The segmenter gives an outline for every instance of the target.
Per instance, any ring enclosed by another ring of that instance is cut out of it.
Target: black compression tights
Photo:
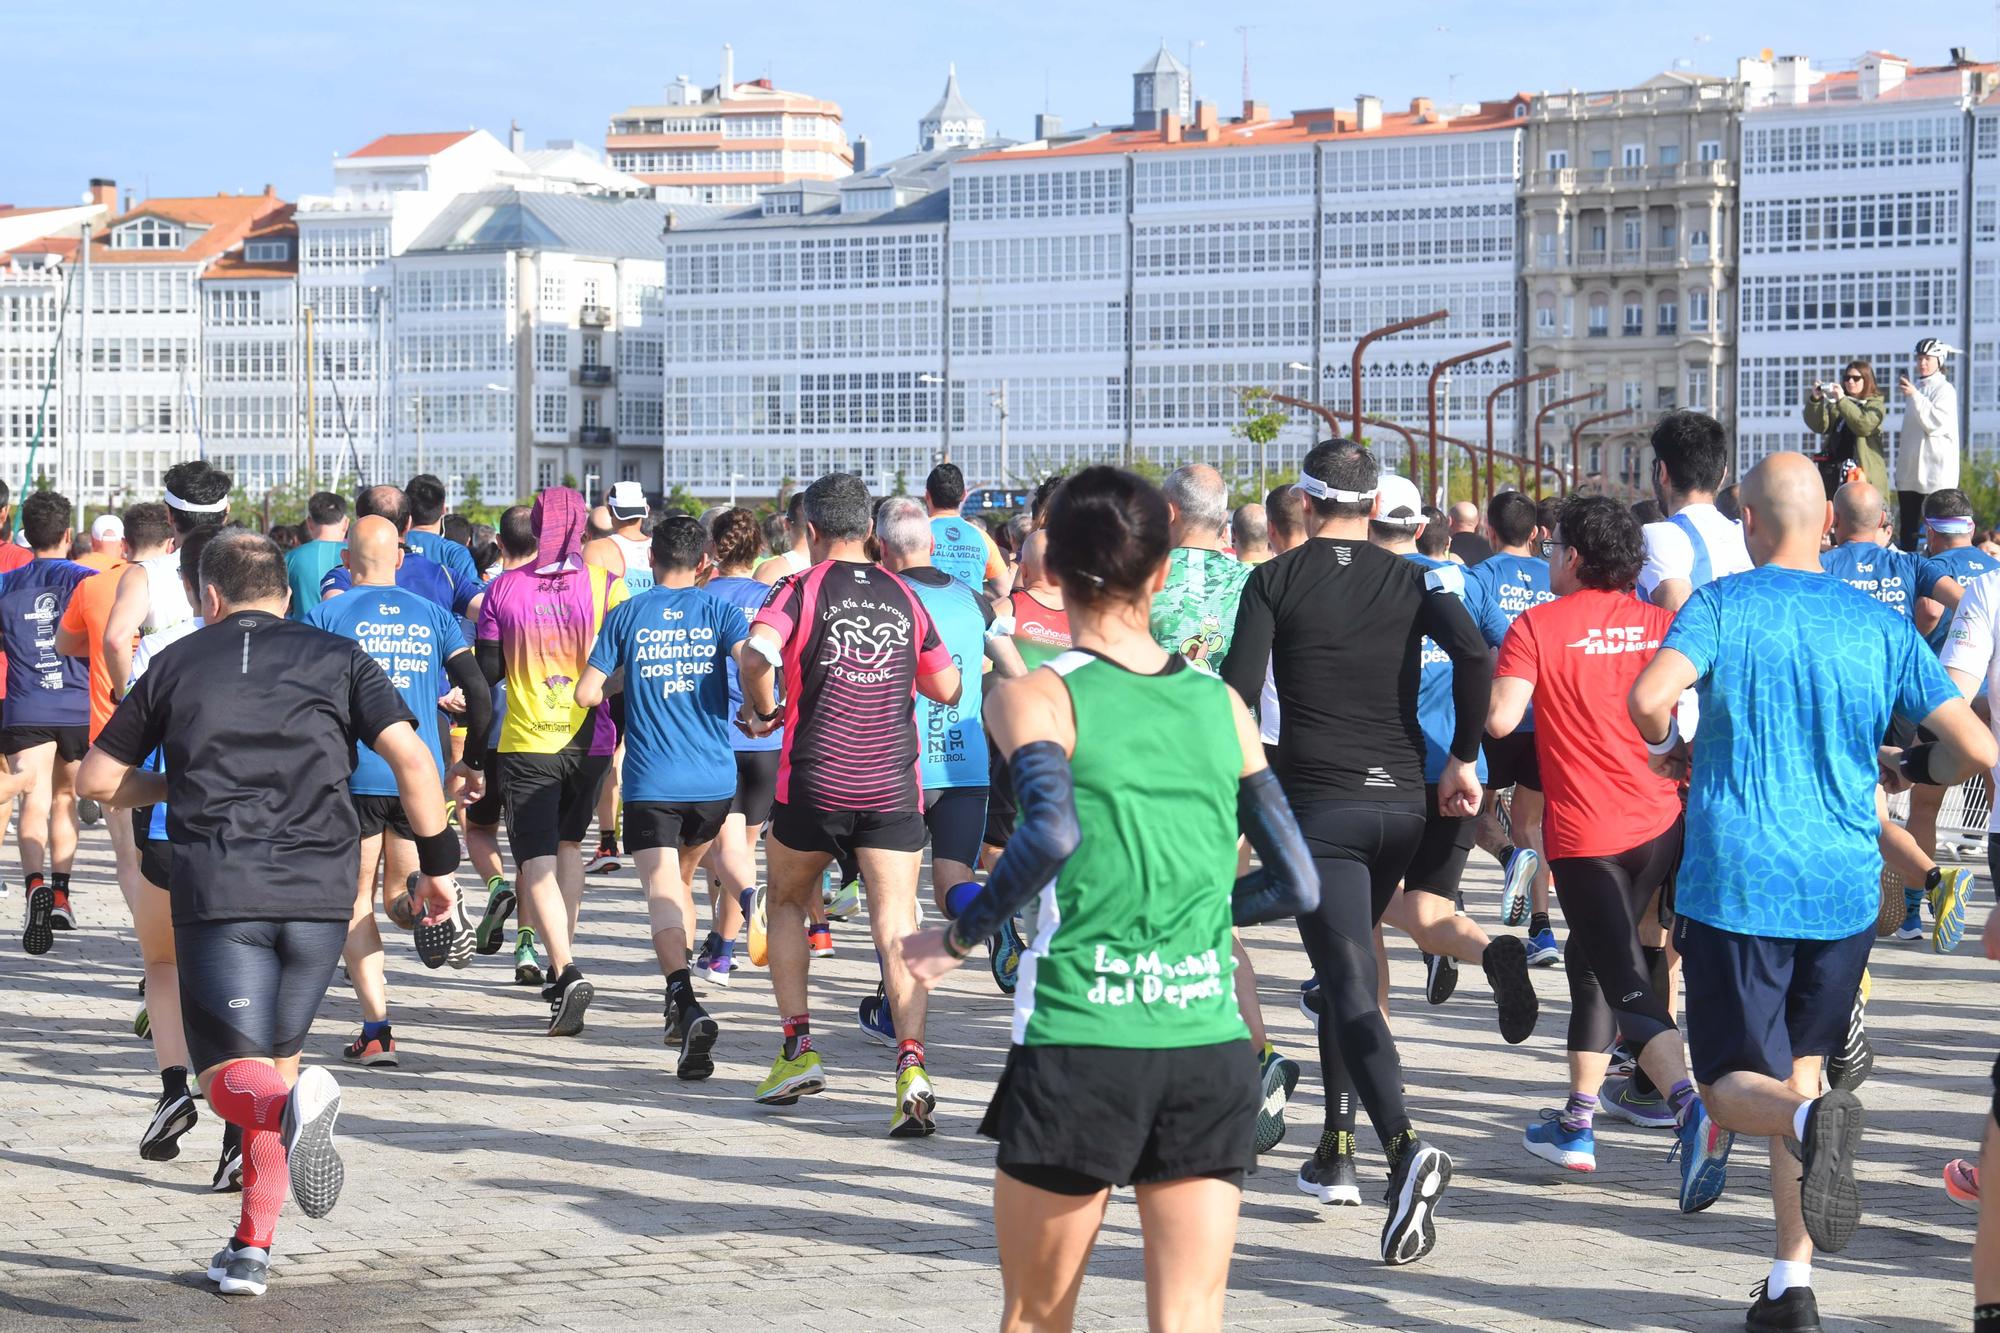
[[[1333,799],[1297,805],[1294,810],[1320,876],[1322,897],[1315,913],[1298,918],[1299,929],[1328,1009],[1317,1028],[1326,1098],[1328,1129],[1353,1131],[1356,1094],[1384,1146],[1411,1126],[1404,1106],[1400,1060],[1378,1002],[1378,973],[1373,945],[1373,931],[1419,845],[1425,823],[1422,807]]]
[[[1675,1024],[1666,1004],[1667,984],[1664,950],[1643,948],[1638,929],[1647,905],[1678,861],[1683,831],[1678,820],[1664,834],[1614,857],[1553,858],[1550,867],[1570,936],[1564,959],[1572,1003],[1567,1049],[1577,1052],[1607,1051],[1621,1034],[1635,1052]]]

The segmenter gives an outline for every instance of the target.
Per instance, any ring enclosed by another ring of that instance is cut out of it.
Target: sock
[[[362,1030],[362,1040],[366,1041],[378,1039],[387,1033],[390,1027],[389,1021],[385,1020],[378,1022],[363,1021]]]
[[[50,882],[51,886],[59,892],[65,893],[69,891],[71,877],[70,872],[63,872],[57,871],[51,873]]]
[[[234,1240],[238,1246],[246,1245],[269,1250],[276,1221],[289,1186],[287,1161],[281,1134],[272,1129],[254,1128],[246,1132],[243,1157],[241,1214]]]
[[[739,895],[740,909],[747,922],[752,913],[753,900],[755,891],[753,887],[743,889]]]
[[[2000,1303],[1994,1303],[1975,1306],[1973,1333],[2000,1333]]]
[[[1516,848],[1510,843],[1501,847],[1496,856],[1503,870],[1509,861],[1513,858]]]
[[[955,920],[964,915],[983,890],[983,886],[975,882],[965,882],[953,886],[946,891],[944,902],[944,911],[947,917]]]
[[[44,877],[39,871],[25,875],[24,886],[30,892],[45,882]]]
[[[1675,1116],[1677,1124],[1684,1122],[1689,1111],[1696,1099],[1695,1089],[1690,1080],[1683,1079],[1675,1083],[1667,1093],[1667,1101]]]
[[[783,1051],[786,1058],[796,1058],[805,1052],[813,1049],[808,1013],[785,1019],[782,1024],[784,1037]]]
[[[733,952],[737,942],[733,939],[719,941],[713,957],[720,960],[733,960]]]
[[[245,1129],[281,1130],[289,1089],[274,1067],[252,1060],[240,1059],[229,1063],[210,1081],[208,1097],[211,1106],[222,1119]],[[281,1149],[280,1173],[283,1168]]]
[[[188,1093],[188,1070],[181,1066],[173,1066],[159,1071],[163,1092],[170,1094],[178,1093],[183,1094]]]
[[[1258,1054],[1260,1071],[1268,1066],[1272,1060],[1276,1058],[1276,1051],[1273,1043],[1266,1040]]]
[[[1558,1118],[1560,1124],[1569,1129],[1590,1129],[1600,1100],[1594,1095],[1572,1092]]]
[[[523,926],[517,930],[517,947],[523,943],[532,951],[536,942],[536,936],[533,928]]]
[[[506,887],[507,882],[503,876],[496,875],[488,878],[486,885],[490,895],[495,892]]]
[[[925,1065],[925,1050],[922,1042],[914,1039],[904,1039],[899,1042],[898,1055],[896,1067],[898,1074],[911,1065]]]
[[[1392,1171],[1397,1167],[1404,1156],[1417,1141],[1418,1137],[1414,1129],[1407,1126],[1385,1139],[1383,1144]]]
[[[678,1009],[684,1012],[695,1005],[695,997],[691,985],[690,970],[684,967],[668,975],[666,982],[668,996]]]
[[[1660,1095],[1660,1090],[1640,1066],[1635,1062],[1629,1081],[1632,1092],[1635,1096],[1653,1098]]]
[[[1324,1158],[1340,1155],[1353,1156],[1355,1152],[1355,1137],[1352,1132],[1327,1125],[1323,1131],[1314,1155]]]
[[[1794,1136],[1802,1145],[1806,1135],[1806,1128],[1813,1102],[1809,1101],[1801,1104],[1795,1113],[1793,1121]]]
[[[1775,1300],[1791,1287],[1811,1288],[1811,1262],[1802,1262],[1778,1260],[1773,1263],[1766,1285],[1766,1295]]]
[[[1537,935],[1550,930],[1551,926],[1549,914],[1545,912],[1532,912],[1528,929],[1529,935]]]

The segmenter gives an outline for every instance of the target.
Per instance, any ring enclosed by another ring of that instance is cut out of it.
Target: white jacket
[[[1894,475],[1895,489],[1926,494],[1959,486],[1958,404],[1954,386],[1941,371],[1916,382],[1916,393],[1904,399],[1904,411],[1897,442]]]

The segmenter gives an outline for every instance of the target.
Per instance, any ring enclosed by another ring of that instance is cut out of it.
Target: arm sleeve
[[[1936,431],[1955,414],[1956,403],[1954,394],[1948,411],[1945,404],[1945,396],[1942,392],[1935,397],[1921,389],[1909,399],[1909,410],[1914,411],[1927,435]]]
[[[1255,713],[1261,699],[1265,670],[1271,656],[1275,623],[1269,590],[1271,580],[1265,575],[1271,564],[1259,566],[1244,586],[1239,602],[1230,652],[1223,664],[1222,677]]]
[[[1992,590],[1995,585],[1985,578],[1978,578],[1967,584],[1967,592],[1956,611],[1941,656],[1941,665],[1947,669],[1960,671],[1982,680],[1988,679],[1994,655],[1995,639],[1994,609]]]
[[[1460,761],[1469,763],[1477,761],[1484,722],[1489,709],[1491,684],[1486,642],[1460,597],[1446,589],[1445,569],[1427,571],[1421,617],[1424,632],[1450,656],[1453,666],[1452,693],[1455,712],[1451,754]]]
[[[482,766],[493,715],[491,688],[470,652],[457,651],[446,659],[445,666],[448,679],[462,691],[466,702],[465,719],[466,737],[463,754],[469,766],[475,768]]]
[[[1509,630],[1501,647],[1494,673],[1496,677],[1510,677],[1523,680],[1532,686],[1537,679],[1538,647],[1529,617],[1523,615]]]
[[[1830,404],[1824,398],[1816,399],[1812,397],[1809,388],[1804,402],[1803,415],[1806,427],[1817,434],[1824,435],[1831,429],[1831,421],[1829,411]]]
[[[483,677],[490,686],[499,684],[505,676],[505,662],[499,640],[481,637],[476,641],[474,649],[476,661]]]
[[[321,598],[334,591],[346,592],[351,586],[351,573],[342,565],[336,565],[321,578],[318,587]]]
[[[371,746],[383,730],[399,721],[414,724],[414,719],[386,674],[376,662],[356,645],[351,648],[349,699],[349,719],[356,739]]]
[[[1042,888],[1054,879],[1082,842],[1074,800],[1073,778],[1068,757],[1053,741],[1040,740],[1020,747],[1008,761],[1018,812],[1016,829],[985,887],[949,929],[959,946],[968,946],[991,937]]]
[[[1680,609],[1662,644],[1663,649],[1670,648],[1682,654],[1694,667],[1698,677],[1707,675],[1714,663],[1719,637],[1719,623],[1716,598],[1710,593],[1716,584],[1710,584],[1695,591]]]
[[[1240,779],[1238,796],[1239,826],[1258,856],[1260,868],[1237,879],[1232,894],[1232,915],[1235,926],[1255,925],[1316,911],[1320,896],[1320,882],[1316,868],[1275,774],[1267,767]]]
[[[156,690],[161,677],[159,673],[149,672],[139,678],[131,690],[118,705],[92,745],[128,766],[140,766],[163,741],[165,728],[158,709]]]

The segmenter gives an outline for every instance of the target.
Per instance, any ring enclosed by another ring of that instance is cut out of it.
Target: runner
[[[320,603],[308,613],[306,624],[358,645],[385,673],[414,721],[416,733],[430,753],[446,794],[475,800],[483,793],[485,744],[491,718],[490,690],[462,636],[456,616],[428,599],[396,586],[397,569],[406,556],[394,525],[386,517],[368,516],[354,522],[343,561],[352,579],[350,594]],[[375,918],[379,870],[383,898],[395,918],[408,876],[415,867],[415,834],[399,796],[397,776],[374,750],[362,743],[348,784],[360,828],[359,873],[343,958],[363,1018],[360,1032],[341,1052],[345,1062],[369,1066],[395,1066],[400,1060],[388,1014],[382,938]],[[464,692],[469,737],[464,758],[454,765],[446,759],[439,723],[439,698],[451,687]]]
[[[898,1040],[896,1105],[889,1132],[896,1137],[934,1133],[935,1093],[924,1064],[925,998],[902,958],[902,938],[916,911],[916,887],[925,832],[918,779],[920,748],[912,713],[915,692],[949,705],[960,698],[960,676],[921,601],[899,577],[865,562],[863,546],[870,527],[871,505],[865,485],[853,474],[833,473],[816,480],[804,495],[804,524],[815,563],[806,574],[783,581],[753,622],[748,648],[740,657],[744,725],[752,735],[767,734],[781,719],[785,732],[767,858],[769,885],[769,963],[784,1030],[784,1046],[755,1095],[759,1101],[783,1106],[825,1087],[822,1063],[811,1042],[806,979],[805,908],[824,871],[844,844],[859,857],[874,941],[883,961],[889,1011]],[[775,671],[783,665],[783,707],[774,700]]]
[[[82,766],[81,785],[93,798],[118,807],[169,804],[174,920],[188,1045],[208,1105],[246,1135],[239,1226],[209,1265],[210,1278],[228,1295],[264,1292],[275,1223],[287,1184],[307,1216],[325,1216],[340,1195],[344,1171],[332,1137],[341,1093],[324,1069],[298,1070],[299,1052],[335,968],[353,904],[358,828],[345,785],[358,737],[389,762],[419,839],[426,905],[440,917],[454,907],[458,840],[448,829],[435,769],[387,677],[357,648],[282,618],[288,599],[286,567],[279,550],[264,537],[236,532],[209,542],[201,557],[202,598],[210,625],[159,656],[115,713]],[[166,777],[136,767],[164,746]],[[273,773],[288,775],[284,792],[268,788]]]
[[[1012,582],[1005,558],[983,524],[960,515],[967,490],[962,472],[954,463],[943,462],[934,467],[925,481],[925,502],[934,543],[931,561],[935,567],[986,597],[997,599],[1007,597]]]
[[[1700,1211],[1721,1195],[1731,1137],[1709,1121],[1688,1077],[1678,1030],[1665,999],[1670,983],[1663,949],[1641,945],[1639,922],[1670,910],[1671,881],[1684,835],[1677,783],[1652,771],[1621,704],[1674,617],[1627,594],[1644,558],[1639,521],[1620,502],[1603,496],[1577,496],[1563,506],[1552,553],[1553,602],[1531,608],[1514,622],[1500,653],[1488,722],[1489,734],[1509,735],[1532,704],[1541,723],[1534,733],[1548,796],[1544,830],[1558,897],[1572,932],[1566,962],[1571,1003],[1568,1039],[1570,1090],[1566,1105],[1527,1129],[1523,1142],[1530,1153],[1571,1170],[1595,1171],[1594,1121],[1614,1041],[1621,1033],[1654,1084],[1667,1090],[1665,1101],[1679,1132],[1682,1167],[1680,1211]]]
[[[477,589],[462,594],[442,565],[411,547],[407,541],[412,522],[409,498],[400,488],[387,485],[367,487],[359,495],[355,508],[355,518],[378,516],[390,520],[404,541],[406,558],[396,572],[397,587],[417,594],[455,613],[466,608]],[[342,594],[352,585],[352,574],[342,563],[331,568],[321,581],[319,591],[321,600]]]
[[[1562,958],[1548,917],[1550,880],[1542,848],[1541,815],[1544,800],[1531,714],[1530,710],[1512,735],[1487,737],[1482,750],[1490,770],[1481,824],[1482,844],[1503,866],[1502,924],[1527,924],[1527,957],[1531,966],[1552,966]],[[1536,552],[1540,517],[1534,502],[1516,490],[1493,496],[1486,515],[1497,549],[1466,575],[1510,625],[1525,609],[1552,600],[1548,562]],[[1511,840],[1500,829],[1500,794],[1511,788],[1513,795],[1507,809]]]
[[[438,565],[445,573],[453,588],[451,610],[462,616],[472,600],[484,587],[468,547],[444,534],[444,523],[448,516],[447,493],[444,483],[432,474],[420,474],[411,478],[404,492],[410,508],[410,526],[404,540],[412,553],[419,554]]]
[[[1062,588],[1050,575],[1045,564],[1046,540],[1037,529],[1025,535],[1012,592],[993,606],[999,621],[1011,623],[1013,641],[1026,669],[1032,670],[1070,648],[1071,638]],[[983,841],[982,862],[991,868],[1012,832],[1015,812],[1007,768],[991,745],[989,737],[989,789],[987,823]]]
[[[1686,759],[1673,728],[1675,704],[1690,685],[1698,689],[1704,722],[1694,741],[1685,856],[1677,877],[1674,938],[1686,970],[1688,1045],[1702,1100],[1717,1124],[1738,1134],[1770,1135],[1773,1195],[1778,1227],[1776,1261],[1747,1319],[1750,1329],[1817,1327],[1810,1266],[1814,1249],[1837,1252],[1851,1240],[1861,1208],[1852,1166],[1864,1124],[1859,1100],[1842,1088],[1819,1094],[1822,1061],[1840,1042],[1873,940],[1880,864],[1873,804],[1876,775],[1948,783],[2000,761],[2000,747],[1973,715],[1911,624],[1821,572],[1818,544],[1831,516],[1817,469],[1803,454],[1767,455],[1742,483],[1743,533],[1759,567],[1701,588],[1681,607],[1663,645],[1632,688],[1630,712],[1648,746],[1671,762]],[[1879,747],[1893,713],[1920,719],[1940,740],[1906,750]]]
[[[93,520],[89,534],[90,550],[75,558],[76,562],[100,573],[126,563],[123,520],[118,513],[103,513]]]
[[[1147,1309],[1154,1328],[1220,1329],[1255,1112],[1253,1054],[1226,979],[1230,927],[1312,910],[1318,882],[1244,708],[1221,686],[1154,642],[1146,617],[1169,552],[1168,507],[1159,492],[1133,474],[1096,466],[1072,477],[1049,507],[1050,556],[1073,608],[1078,649],[995,691],[988,715],[1021,794],[1022,824],[984,892],[947,928],[912,937],[904,946],[925,987],[933,985],[1008,917],[1036,900],[1034,942],[1022,965],[1009,1058],[980,1131],[998,1141],[994,1204],[1008,1328],[1067,1329],[1112,1186],[1134,1186],[1146,1245]],[[1250,834],[1265,869],[1243,881],[1233,876],[1239,830]],[[1164,963],[1176,979],[1130,975]]]
[[[612,525],[606,535],[586,542],[583,553],[584,561],[624,579],[628,596],[636,596],[655,585],[645,523],[649,510],[644,491],[638,482],[627,481],[614,484],[603,512]],[[622,868],[618,852],[620,795],[622,788],[626,696],[620,691],[607,696],[610,718],[620,737],[620,745],[613,755],[610,779],[603,784],[596,811],[600,840],[596,854],[586,863],[586,873],[612,873]]]
[[[32,553],[23,545],[15,541],[0,541],[0,574],[9,573],[33,560]],[[5,483],[0,481],[0,534],[12,529],[13,507],[9,497],[10,493]],[[0,709],[4,708],[6,678],[8,674],[4,652],[0,652]],[[0,843],[4,843],[6,825],[13,812],[11,803],[0,810]],[[8,895],[8,887],[4,875],[0,875],[0,900]]]
[[[1264,505],[1252,502],[1240,506],[1231,514],[1230,525],[1231,544],[1236,558],[1248,567],[1263,563],[1275,556],[1270,539],[1268,518]]]
[[[305,526],[308,539],[286,554],[291,600],[288,617],[300,621],[320,599],[319,587],[322,579],[340,563],[348,528],[348,502],[343,496],[330,492],[317,492],[308,499]]]
[[[487,682],[507,681],[507,714],[500,741],[500,775],[523,925],[537,931],[550,959],[550,975],[541,995],[550,1005],[549,1035],[573,1036],[580,1032],[595,990],[574,963],[571,948],[584,890],[582,843],[617,740],[606,710],[577,705],[573,692],[605,616],[627,598],[625,581],[584,563],[580,555],[586,511],[582,496],[567,487],[551,487],[538,495],[530,518],[538,549],[533,563],[504,573],[489,585],[481,600],[475,649]]]
[[[71,902],[71,874],[78,836],[75,772],[89,745],[90,698],[89,671],[84,663],[57,650],[58,626],[73,591],[96,572],[67,558],[70,547],[71,502],[53,491],[36,491],[22,503],[22,530],[33,557],[30,563],[0,577],[0,649],[6,653],[8,685],[4,725],[0,725],[0,748],[13,772],[33,779],[21,799],[18,838],[28,906],[22,946],[30,955],[47,953],[55,931],[74,930],[76,921]]]
[[[759,564],[754,571],[753,578],[770,586],[788,575],[803,572],[815,562],[811,558],[804,509],[805,499],[804,490],[793,492],[787,504],[784,515],[785,529],[790,544],[787,549],[775,552],[772,558]]]
[[[1300,1171],[1299,1186],[1327,1203],[1340,1196],[1355,1202],[1352,1098],[1343,1095],[1351,1077],[1389,1159],[1392,1173],[1380,1253],[1387,1264],[1409,1263],[1435,1244],[1434,1215],[1451,1175],[1451,1158],[1415,1133],[1405,1108],[1400,1059],[1378,1004],[1373,929],[1423,839],[1423,738],[1415,713],[1423,639],[1427,634],[1453,659],[1456,730],[1438,785],[1442,815],[1477,814],[1479,733],[1488,705],[1487,647],[1463,604],[1435,576],[1366,542],[1367,524],[1377,502],[1379,468],[1371,452],[1348,440],[1321,442],[1305,457],[1299,487],[1309,497],[1308,542],[1255,570],[1244,590],[1224,677],[1246,701],[1259,696],[1266,659],[1271,659],[1283,716],[1277,770],[1316,862],[1322,888],[1318,909],[1298,919],[1329,1013],[1317,1024],[1329,1118],[1319,1148]]]

